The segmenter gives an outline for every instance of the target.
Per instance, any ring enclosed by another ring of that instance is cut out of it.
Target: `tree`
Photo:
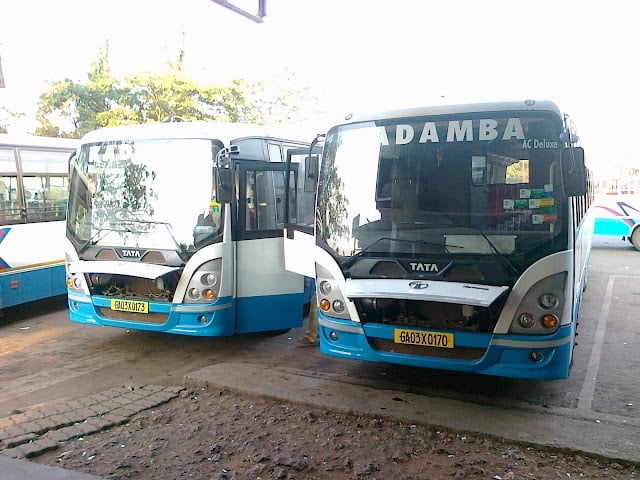
[[[116,81],[111,75],[108,59],[108,43],[99,50],[98,54],[89,71],[87,84],[78,83],[68,79],[50,83],[50,88],[40,96],[36,118],[41,126],[35,131],[37,135],[74,137],[78,138],[87,132],[106,125],[100,117],[117,105],[123,94]]]
[[[238,79],[231,81],[229,85],[203,85],[190,78],[183,70],[184,51],[180,52],[178,61],[174,64],[168,62],[162,73],[140,72],[121,79],[112,78],[108,60],[108,43],[100,50],[88,73],[86,83],[75,82],[69,79],[50,83],[48,90],[41,95],[38,107],[37,118],[40,125],[36,131],[38,135],[79,137],[99,127],[136,123],[172,121],[209,120],[257,123],[291,121],[297,114],[304,90],[290,91],[269,91],[262,82],[252,84]]]

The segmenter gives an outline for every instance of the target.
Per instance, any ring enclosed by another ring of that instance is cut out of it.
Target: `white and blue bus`
[[[66,264],[70,319],[80,323],[199,336],[221,336],[262,331],[278,331],[301,326],[304,304],[311,296],[308,278],[284,270],[283,230],[286,213],[301,223],[313,221],[314,191],[291,196],[285,191],[287,161],[293,166],[291,176],[303,183],[310,153],[309,143],[273,136],[263,127],[230,123],[181,122],[104,128],[89,133],[82,138],[78,153],[71,161],[69,210],[66,233]]]
[[[336,357],[531,379],[567,378],[575,341],[581,295],[586,282],[593,225],[590,213],[589,174],[584,165],[584,152],[568,119],[552,102],[531,100],[524,102],[460,105],[399,110],[352,119],[327,131],[320,168],[315,238],[294,226],[288,228],[285,247],[288,269],[316,277],[321,352]]]
[[[632,244],[636,250],[640,250],[640,169],[636,167],[617,167],[613,169],[615,175],[607,175],[597,181],[598,193],[594,202],[594,213],[595,219],[594,234],[598,235],[618,237]]]
[[[64,263],[64,227],[68,190],[68,159],[77,147],[77,140],[24,135],[0,134],[0,310],[26,303],[66,294]]]

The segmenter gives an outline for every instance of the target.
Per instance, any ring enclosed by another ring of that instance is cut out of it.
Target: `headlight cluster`
[[[319,265],[317,268],[317,282],[318,304],[321,311],[329,316],[346,319],[350,319],[346,306],[346,302],[337,286],[335,281],[330,273]]]
[[[191,279],[187,288],[185,301],[188,303],[208,303],[213,301],[218,298],[221,281],[221,268],[222,264],[221,259],[216,259],[203,264],[194,274]]]
[[[523,299],[519,307],[511,327],[511,333],[521,333],[538,334],[553,333],[559,326],[561,316],[564,303],[564,293],[566,278],[566,272],[553,275],[537,282],[528,292]]]
[[[67,273],[66,282],[68,288],[75,291],[80,292],[84,291],[84,285],[85,283],[82,274],[73,274]]]

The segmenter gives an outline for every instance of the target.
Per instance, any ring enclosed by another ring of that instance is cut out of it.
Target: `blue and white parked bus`
[[[594,214],[595,218],[594,235],[616,236],[632,244],[636,249],[640,251],[640,182],[639,169],[635,167],[617,167],[615,175],[600,179],[598,183],[598,194],[594,202]]]
[[[305,277],[284,270],[283,247],[284,215],[288,214],[301,223],[313,221],[314,191],[289,197],[284,187],[288,160],[293,166],[291,174],[295,181],[303,182],[310,152],[309,143],[271,136],[263,127],[227,123],[185,122],[126,126],[100,129],[83,136],[77,156],[71,161],[69,213],[67,224],[66,261],[70,319],[81,323],[200,336],[219,336],[262,331],[277,331],[301,326],[304,301],[309,301],[310,288],[305,299]]]
[[[567,117],[550,101],[528,101],[397,110],[353,119],[328,130],[320,167],[315,238],[295,227],[287,228],[286,253],[288,269],[309,275],[315,274],[319,309],[320,351],[325,354],[345,358],[531,379],[567,378],[575,341],[581,295],[586,282],[593,224],[588,211],[591,198],[583,151]]]
[[[68,191],[68,161],[77,146],[77,140],[23,135],[0,134],[0,312],[5,308],[64,294],[66,290],[64,267],[64,224]]]

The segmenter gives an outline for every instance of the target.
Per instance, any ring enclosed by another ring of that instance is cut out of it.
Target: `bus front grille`
[[[402,300],[390,298],[356,298],[355,303],[362,324],[384,324],[398,327],[435,329],[445,331],[462,331],[488,333],[493,331],[504,302],[503,297],[489,307],[482,307],[470,306],[440,302],[412,300]]]
[[[429,347],[414,345],[409,345],[396,343],[390,340],[386,340],[377,338],[368,338],[369,342],[372,348],[381,351],[414,355],[427,357],[453,359],[471,361],[475,361],[481,359],[487,350],[483,348],[458,347],[454,348],[445,348]]]
[[[168,319],[168,315],[163,313],[148,313],[148,314],[129,312],[115,311],[109,308],[103,307],[96,307],[97,312],[103,317],[105,318],[122,321],[127,321],[148,324],[161,325],[166,323]]]

